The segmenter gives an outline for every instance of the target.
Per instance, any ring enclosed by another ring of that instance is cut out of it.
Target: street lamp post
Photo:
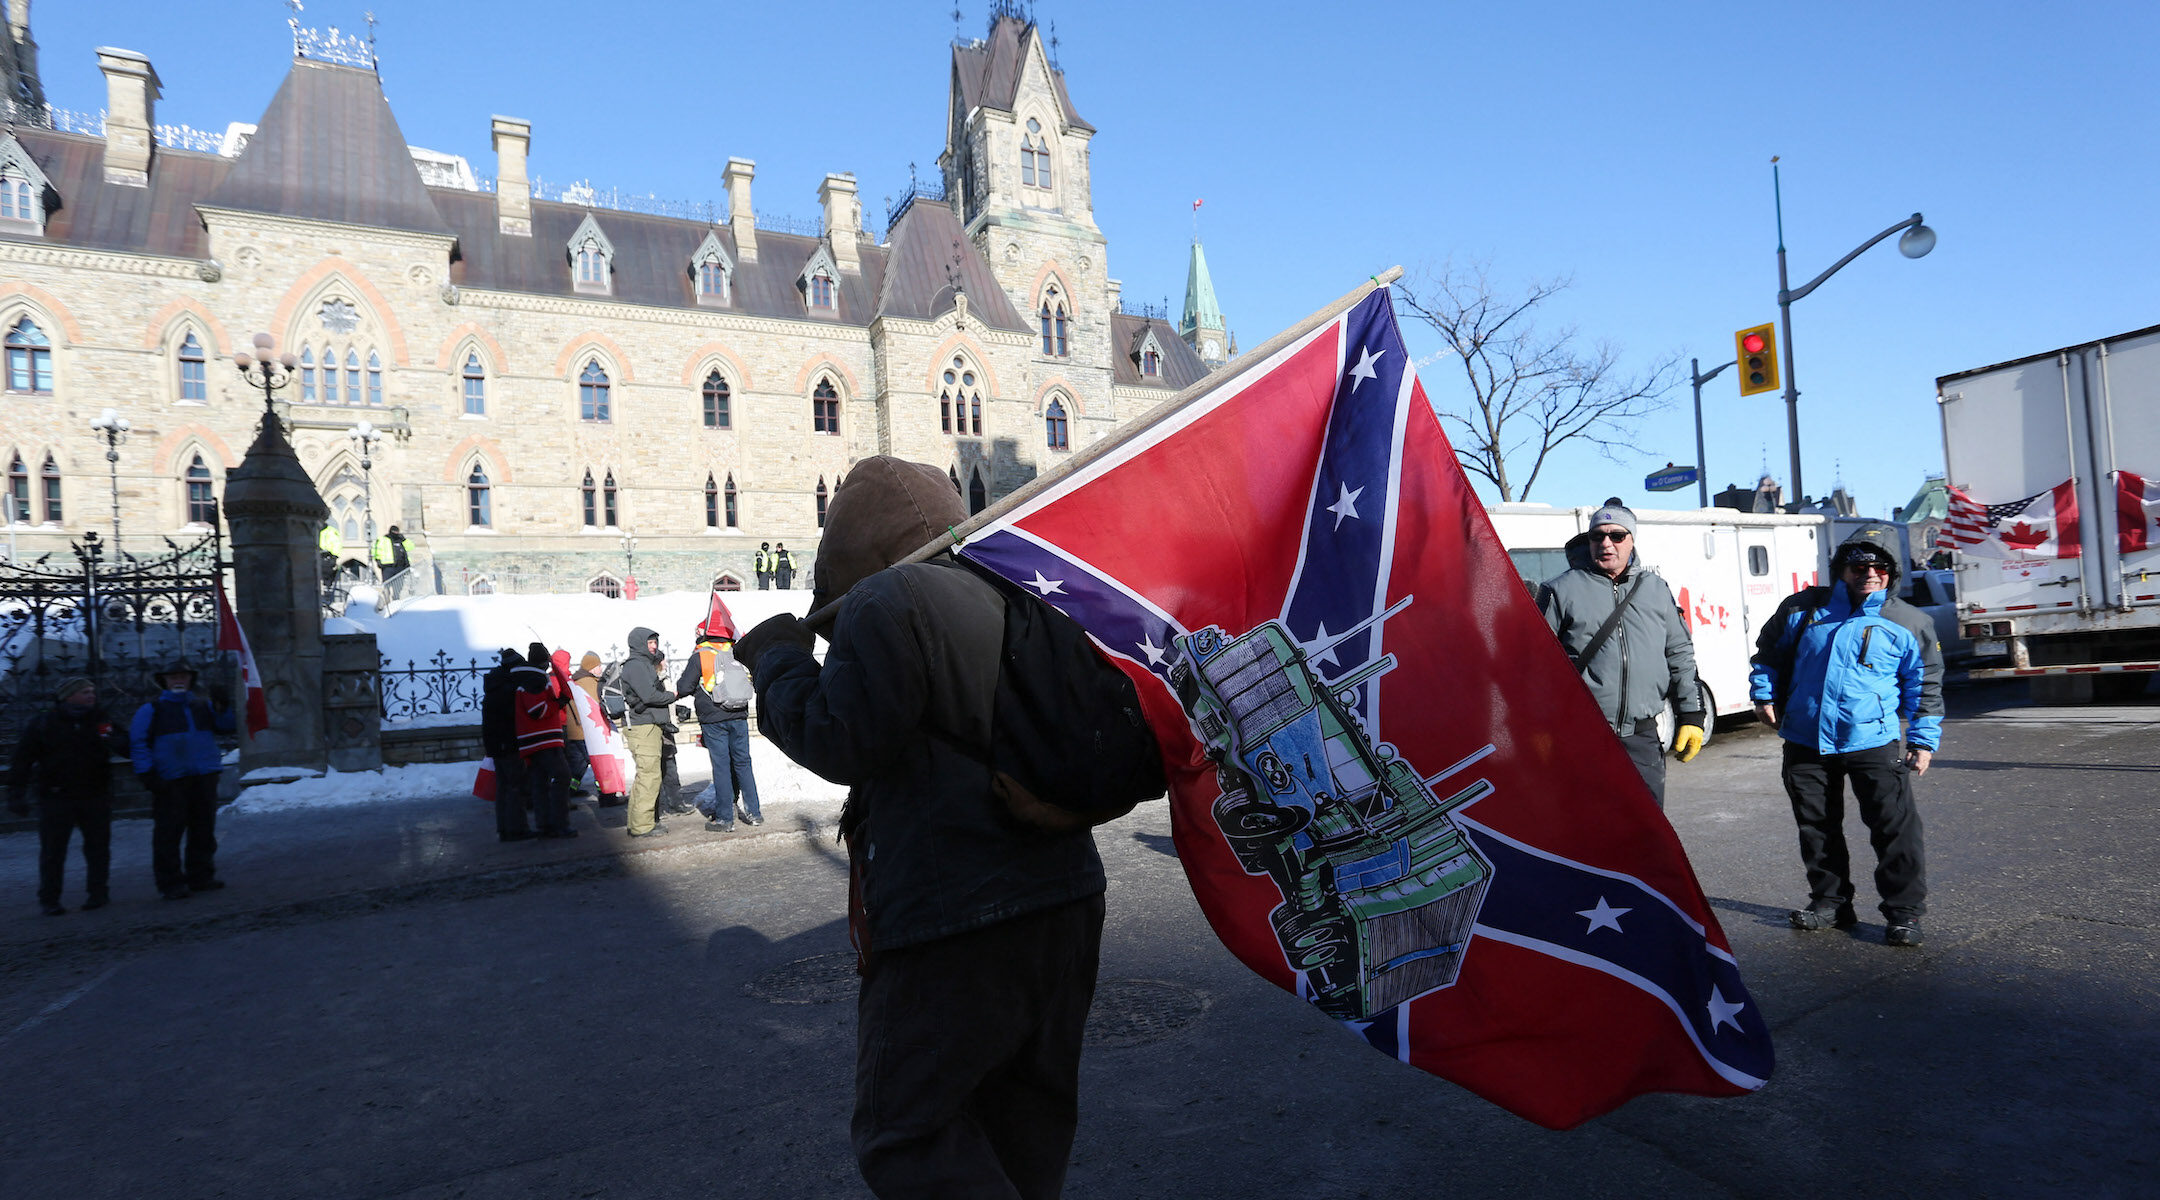
[[[1790,322],[1790,305],[1803,298],[1863,252],[1894,233],[1905,231],[1898,244],[1902,255],[1916,260],[1933,250],[1937,237],[1917,212],[1862,243],[1815,278],[1796,290],[1788,287],[1787,260],[1782,228],[1782,198],[1776,157],[1772,158],[1773,184],[1777,210],[1780,334],[1783,342],[1784,394],[1787,407],[1791,481],[1789,510],[1797,511],[1805,494],[1802,485],[1800,443],[1797,410],[1798,391],[1794,374],[1794,355]]]
[[[1707,482],[1708,475],[1704,439],[1704,429],[1702,415],[1701,392],[1703,385],[1713,380],[1726,369],[1736,365],[1737,360],[1718,366],[1706,375],[1700,372],[1699,359],[1691,359],[1691,373],[1694,397],[1694,412],[1697,456],[1699,507],[1708,508],[1710,504]]]
[[[364,491],[364,518],[365,560],[379,578],[380,568],[375,551],[375,530],[372,517],[372,449],[382,439],[382,432],[363,418],[348,434],[348,438],[358,447],[363,471]]]
[[[111,482],[113,538],[112,544],[116,557],[121,543],[120,530],[120,500],[117,479],[118,445],[126,440],[131,426],[129,420],[119,416],[114,408],[106,407],[99,416],[88,422],[92,431],[106,442],[105,458],[108,462]]]
[[[289,384],[297,364],[297,357],[289,351],[273,359],[275,340],[268,332],[258,332],[252,340],[256,353],[252,356],[244,351],[234,356],[234,362],[247,387],[261,389],[265,398],[265,420],[275,420],[274,393]]]
[[[626,526],[619,541],[625,554],[626,568],[624,591],[627,597],[630,588],[634,585],[634,551],[637,545],[637,540],[632,531]]]

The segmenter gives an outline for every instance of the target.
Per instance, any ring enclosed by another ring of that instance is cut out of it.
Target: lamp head
[[[255,359],[246,352],[235,354],[234,361],[238,369],[244,372],[250,370],[254,365]]]
[[[288,351],[279,357],[279,364],[289,371],[295,368],[298,364],[297,356]]]
[[[253,336],[252,343],[261,354],[266,357],[275,344],[274,339],[268,332],[258,332]]]
[[[1915,213],[1914,224],[1900,237],[1898,248],[1904,256],[1913,259],[1924,257],[1933,249],[1936,243],[1936,233],[1921,221],[1921,214]]]

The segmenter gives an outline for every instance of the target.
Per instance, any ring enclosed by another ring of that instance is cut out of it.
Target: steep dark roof
[[[207,202],[211,206],[279,214],[296,218],[436,233],[451,232],[431,200],[375,73],[361,69],[297,59],[229,173]]]
[[[154,149],[148,188],[109,184],[103,178],[104,141],[99,138],[19,127],[13,133],[46,176],[60,204],[48,214],[44,237],[21,239],[93,249],[116,250],[182,258],[207,257],[206,232],[193,206],[217,188],[232,164],[218,156]]]
[[[1116,385],[1183,389],[1208,374],[1205,364],[1167,321],[1115,312],[1112,316],[1113,365]],[[1161,376],[1149,377],[1141,375],[1139,358],[1146,335],[1151,329],[1155,334],[1155,340],[1162,353]]]
[[[661,307],[697,309],[690,262],[708,234],[714,234],[735,264],[730,305],[717,310],[767,317],[801,318],[807,315],[798,277],[822,243],[819,239],[759,230],[757,263],[743,263],[730,228],[695,221],[536,200],[532,204],[532,236],[518,237],[501,234],[495,195],[436,188],[433,201],[458,239],[460,260],[453,264],[452,280],[461,286],[566,297],[583,296]],[[875,300],[885,275],[886,249],[858,242],[861,272],[837,272],[837,324],[867,327],[875,313]],[[589,212],[615,250],[610,294],[598,298],[575,290],[568,243]]]
[[[1012,17],[1000,17],[985,41],[954,47],[954,74],[960,90],[961,116],[977,107],[985,106],[1003,111],[1012,111],[1016,98],[1028,35],[1035,33],[1034,27]],[[1095,128],[1077,114],[1067,91],[1062,71],[1051,71],[1052,85],[1068,125],[1093,133]]]
[[[877,314],[924,320],[932,320],[953,308],[953,289],[946,270],[959,250],[958,276],[969,299],[969,313],[989,327],[1028,333],[1031,328],[1016,311],[976,246],[966,236],[948,204],[919,199],[909,207],[891,232],[887,248],[888,260],[883,288],[878,299]]]

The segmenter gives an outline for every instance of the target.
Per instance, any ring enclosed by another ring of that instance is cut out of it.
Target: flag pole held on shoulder
[[[1404,274],[1401,266],[1392,266],[1363,282],[1340,297],[1231,362],[1225,368],[1191,384],[1108,437],[1088,445],[1061,464],[1031,480],[940,537],[918,548],[894,565],[925,561],[965,541],[973,533],[1004,518],[1008,512],[1164,422],[1187,406],[1270,357],[1365,299],[1373,291],[1390,285]],[[837,614],[839,597],[804,617],[813,628],[821,628]]]

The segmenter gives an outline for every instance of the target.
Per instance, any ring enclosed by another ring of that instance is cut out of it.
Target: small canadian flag
[[[2160,523],[2160,482],[2126,471],[2117,472],[2117,514],[2119,551],[2126,555],[2160,547],[2160,534],[2156,534],[2155,526]]]
[[[239,656],[245,693],[245,723],[250,735],[259,734],[269,726],[266,699],[260,674],[243,630],[220,584],[218,595],[218,650],[236,652]]]

